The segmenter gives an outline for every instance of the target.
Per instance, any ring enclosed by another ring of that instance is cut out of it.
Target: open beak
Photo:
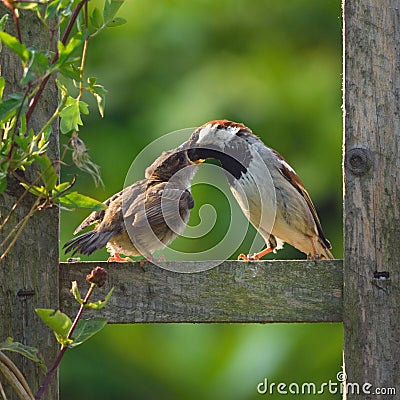
[[[206,160],[204,159],[199,159],[194,161],[189,158],[187,153],[186,152],[186,157],[188,161],[191,165],[197,165],[202,163]]]
[[[186,152],[186,157],[191,165],[195,165],[200,164],[205,161],[205,158],[196,158],[198,157],[193,155],[193,149],[191,149],[189,148]],[[192,158],[191,160],[191,155],[193,156],[194,160]]]

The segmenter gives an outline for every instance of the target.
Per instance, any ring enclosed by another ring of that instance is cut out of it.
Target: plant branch
[[[53,123],[59,115],[63,107],[65,106],[67,98],[65,96],[65,98],[63,97],[59,105],[53,114],[43,127],[41,129],[39,133],[45,132]]]
[[[61,42],[64,46],[67,41],[78,16],[82,8],[89,0],[83,0],[77,4],[67,26],[67,27],[62,37]],[[40,85],[38,90],[35,95],[30,102],[26,115],[27,124],[28,123],[43,91],[50,78],[50,74],[43,79]],[[57,51],[53,58],[51,64],[53,65],[58,59],[59,55]]]
[[[8,221],[11,217],[20,203],[27,194],[29,190],[25,190],[15,203],[13,205],[10,211],[10,212],[5,218],[0,226],[0,232],[3,230]],[[30,185],[30,187],[34,186],[36,184],[39,179],[39,176],[35,181],[35,182]]]
[[[24,94],[21,104],[18,109],[16,116],[14,129],[12,134],[14,137],[17,133],[19,122],[19,121],[25,101],[29,94],[30,89],[31,91],[31,87],[29,84]],[[15,146],[15,142],[13,139],[7,156],[7,160],[10,161],[12,157],[12,152]]]
[[[47,4],[47,2],[46,1],[32,0],[16,0],[15,3],[29,3],[43,5]]]
[[[12,240],[6,249],[1,255],[0,257],[0,261],[2,261],[10,251],[11,249],[14,245],[29,220],[33,215],[36,211],[38,205],[42,197],[38,196],[28,213],[20,222],[9,234],[3,241],[0,245],[0,248],[6,245],[6,244],[11,237],[14,232],[16,231],[14,238]]]
[[[35,396],[35,400],[41,399],[52,379],[54,373],[58,368],[67,348],[68,350],[68,345],[62,345],[59,353],[56,359],[47,374],[44,382]],[[77,314],[70,329],[67,336],[67,339],[71,339],[73,333],[80,319],[85,306],[88,302],[90,297],[92,294],[94,289],[97,285],[92,282],[85,297],[82,302]]]
[[[0,381],[0,393],[3,398],[3,400],[7,400],[6,393],[5,395],[4,389]]]
[[[12,13],[15,26],[16,27],[17,35],[19,42],[22,43],[22,37],[19,22],[18,12],[16,8],[13,7],[12,9]]]
[[[33,395],[24,377],[20,371],[14,363],[2,352],[0,352],[0,370],[7,380],[11,386],[16,392],[21,399],[25,400],[33,400]]]
[[[82,53],[80,69],[80,76],[79,91],[78,100],[80,100],[83,94],[83,82],[84,70],[87,52],[88,44],[90,39],[90,35],[88,35],[85,40],[84,43]],[[85,24],[86,29],[88,29],[88,3],[86,3],[85,6],[84,10]]]
[[[50,167],[47,167],[42,173],[38,175],[32,183],[25,182],[28,186],[26,189],[18,199],[13,205],[9,213],[5,218],[1,224],[0,227],[0,232],[2,231],[12,215],[15,211],[17,207],[23,199],[29,192],[29,190],[37,184],[42,177],[46,174]],[[16,177],[20,182],[25,180],[20,177],[14,172],[14,177]],[[0,248],[6,243],[10,235],[0,244]],[[18,228],[19,225],[17,225],[11,233]]]

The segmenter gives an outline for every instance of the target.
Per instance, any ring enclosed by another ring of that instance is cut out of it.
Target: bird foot
[[[256,253],[252,255],[248,254],[247,257],[245,254],[241,253],[238,257],[238,260],[249,261],[258,261],[259,259]]]
[[[253,255],[248,254],[247,256],[244,254],[243,253],[238,256],[238,260],[249,261],[259,261],[264,255],[268,254],[274,250],[271,248],[267,248],[262,251],[258,253],[254,253]]]
[[[131,258],[127,257],[121,258],[118,253],[115,253],[113,256],[108,258],[107,261],[108,262],[132,262],[133,260]]]
[[[139,267],[143,270],[145,269],[143,268],[145,263],[148,261],[150,261],[150,262],[152,261],[147,258],[142,258],[139,262]]]
[[[307,256],[308,261],[309,260],[315,260],[313,261],[322,260],[326,258],[323,254],[321,254],[315,253],[313,256],[310,252]]]

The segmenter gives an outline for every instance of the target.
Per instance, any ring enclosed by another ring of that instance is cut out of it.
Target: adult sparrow
[[[190,189],[190,183],[197,169],[196,164],[200,161],[192,162],[187,157],[186,142],[176,149],[165,152],[159,157],[146,170],[146,179],[141,180],[125,188],[108,199],[103,203],[107,206],[104,210],[92,212],[75,230],[74,235],[92,224],[96,224],[94,229],[70,240],[64,246],[66,253],[70,252],[88,255],[99,249],[106,247],[111,256],[107,261],[131,261],[131,258],[120,258],[119,253],[129,256],[143,256],[148,259],[152,260],[152,253],[163,248],[174,240],[185,228],[194,204]]]
[[[262,236],[267,244],[267,248],[260,252],[253,255],[240,255],[238,259],[251,260],[257,260],[265,255],[282,247],[285,241],[307,255],[308,259],[334,259],[329,249],[331,245],[324,235],[318,215],[309,195],[294,170],[278,152],[268,147],[245,125],[227,120],[215,120],[206,123],[194,131],[189,140],[188,156],[193,162],[208,158],[218,159],[225,171],[231,191],[249,220]]]

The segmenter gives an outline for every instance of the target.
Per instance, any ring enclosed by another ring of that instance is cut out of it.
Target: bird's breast
[[[262,235],[268,237],[273,227],[276,215],[276,197],[275,188],[272,182],[271,176],[264,163],[261,165],[253,165],[249,165],[248,171],[230,185],[231,190],[235,198],[246,216],[255,228],[259,230]]]

